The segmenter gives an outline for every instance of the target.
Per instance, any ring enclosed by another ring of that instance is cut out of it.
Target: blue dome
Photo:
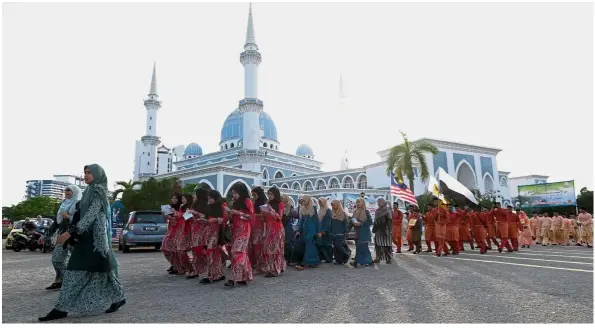
[[[221,142],[232,139],[238,139],[243,140],[243,116],[240,114],[238,109],[236,109],[227,117],[225,121],[221,130]],[[265,112],[261,112],[259,119],[260,127],[263,131],[263,138],[271,140],[278,142],[277,135],[277,130],[275,125],[271,117]]]
[[[309,146],[305,144],[300,144],[302,145],[299,145],[296,151],[296,155],[299,156],[314,156],[313,152],[310,146]]]
[[[184,155],[185,156],[202,156],[203,152],[201,146],[195,143],[191,143],[185,148]]]

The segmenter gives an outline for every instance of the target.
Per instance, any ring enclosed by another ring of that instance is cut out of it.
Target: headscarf
[[[331,208],[332,210],[332,219],[343,221],[348,218],[343,208],[341,201],[337,200],[333,200],[330,205],[335,204],[337,205],[337,210]]]
[[[319,200],[320,207],[318,210],[318,216],[319,220],[321,220],[325,217],[327,212],[329,208],[328,201],[328,199],[324,197],[320,197]]]
[[[80,201],[80,217],[83,219],[95,199],[99,199],[101,205],[101,209],[105,214],[107,219],[110,219],[108,195],[108,189],[107,184],[108,180],[104,170],[99,164],[92,164],[84,167],[84,169],[88,169],[93,174],[93,180],[86,188]]]
[[[257,199],[254,202],[254,212],[257,214],[261,213],[260,205],[261,206],[267,204],[268,200],[263,189],[260,187],[256,187],[252,189],[252,193],[254,193],[257,195]]]
[[[281,199],[284,204],[284,213],[282,213],[286,216],[289,216],[291,212],[291,201],[289,196],[285,194],[284,193],[281,197]]]
[[[273,186],[274,187],[269,188],[268,192],[272,193],[273,195],[273,199],[268,202],[271,207],[278,213],[279,211],[279,205],[282,201],[281,196],[279,189]]]
[[[389,209],[388,203],[384,198],[380,197],[378,199],[381,203],[375,213],[375,217],[378,218],[382,217],[386,215],[390,212],[390,207]]]
[[[361,202],[364,205],[360,208],[358,207],[354,210],[353,217],[362,222],[367,220],[368,219],[366,213],[366,204],[364,199],[360,197],[356,201],[356,205]]]
[[[304,204],[301,207],[300,214],[306,216],[312,216],[314,213],[314,205],[312,201],[312,197],[309,195],[304,195],[300,198],[304,200]]]
[[[246,186],[242,183],[240,182],[236,182],[231,188],[231,190],[236,192],[239,196],[238,200],[233,200],[232,204],[232,208],[235,210],[246,210],[248,209],[246,205],[246,200],[249,200],[250,196],[250,192]]]
[[[62,224],[61,223],[63,219],[62,213],[68,212],[81,198],[82,197],[82,193],[79,187],[75,185],[70,185],[65,188],[65,189],[69,189],[72,193],[72,195],[70,199],[65,199],[61,204],[57,212],[56,216],[56,220],[58,224]]]

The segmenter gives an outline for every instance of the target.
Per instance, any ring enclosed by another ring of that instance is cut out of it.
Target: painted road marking
[[[587,259],[593,259],[593,257],[585,256],[566,255],[552,254],[548,254],[544,252],[536,252],[530,253],[523,251],[519,251],[521,252],[513,252],[513,254],[518,254],[532,256],[537,256],[556,257],[572,258]]]
[[[547,249],[541,249],[537,250],[533,249],[522,249],[522,248],[518,250],[524,252],[541,253],[562,254],[567,254],[588,255],[593,255],[593,252],[583,251],[570,250],[568,251],[559,251]]]
[[[587,272],[591,273],[595,272],[593,270],[589,270],[569,268],[565,268],[545,266],[528,264],[516,263],[496,261],[486,260],[473,259],[456,257],[450,257],[446,259],[450,259],[466,261],[471,261],[478,262],[493,263],[519,266],[532,267],[549,269],[569,271],[583,272]]]
[[[513,256],[497,255],[480,254],[466,253],[460,253],[460,255],[484,256],[490,257],[503,258],[505,258],[523,260],[543,261],[550,262],[563,263],[576,264],[589,265],[593,265],[593,263],[583,262],[564,261],[558,260],[545,259],[537,258],[533,258],[517,257]]]

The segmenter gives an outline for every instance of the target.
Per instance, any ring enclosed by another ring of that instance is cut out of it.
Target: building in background
[[[70,175],[54,175],[54,180],[30,180],[26,181],[25,199],[29,199],[33,197],[44,196],[60,200],[64,200],[64,194],[63,192],[66,186],[73,184],[79,186],[83,190],[87,187],[82,176]]]

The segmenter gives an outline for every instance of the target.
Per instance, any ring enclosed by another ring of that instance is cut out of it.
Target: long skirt
[[[237,282],[245,282],[252,281],[253,277],[252,266],[249,256],[247,252],[234,252],[233,255],[232,260],[231,275],[230,280]]]
[[[593,224],[588,224],[590,225],[583,225],[580,227],[581,233],[581,241],[586,244],[591,245],[593,244]]]
[[[301,264],[306,265],[313,266],[318,265],[321,263],[320,258],[318,252],[318,248],[314,240],[310,237],[311,238],[306,238],[305,243],[304,257]]]
[[[375,245],[375,250],[376,260],[379,261],[383,261],[390,262],[392,259],[392,247],[390,246],[381,246]]]
[[[221,259],[222,255],[222,251],[221,247],[216,247],[215,249],[207,249],[205,259],[206,257],[206,268],[207,278],[211,280],[215,280],[220,278],[224,276],[223,269],[223,263]]]
[[[305,242],[302,240],[296,240],[293,246],[291,254],[291,258],[290,262],[298,264],[301,264],[304,258],[305,250]]]
[[[351,255],[351,250],[346,243],[344,236],[336,236],[333,240],[333,250],[334,260],[338,263],[343,264],[347,263]]]
[[[333,249],[331,244],[331,246],[321,245],[316,245],[318,246],[319,254],[320,259],[323,260],[328,263],[332,263],[333,261]]]
[[[530,246],[533,242],[531,232],[531,230],[527,227],[526,229],[525,227],[520,236],[520,242],[521,246]]]
[[[118,279],[116,270],[109,272],[93,272],[66,270],[64,274],[62,285],[55,309],[60,311],[87,315],[92,314],[97,314],[106,310],[114,303],[124,300],[124,291],[122,286]]]
[[[66,248],[61,245],[56,245],[52,253],[52,263],[56,273],[56,279],[62,281],[66,268],[67,263],[70,256],[70,248],[68,245]]]
[[[285,232],[281,227],[275,230],[272,229],[268,230],[268,233],[265,237],[262,250],[261,267],[263,271],[278,276],[286,269],[286,263],[284,257],[285,236]]]
[[[357,242],[356,244],[356,248],[355,263],[361,265],[371,265],[372,263],[372,258],[371,253],[369,249],[369,242]]]

